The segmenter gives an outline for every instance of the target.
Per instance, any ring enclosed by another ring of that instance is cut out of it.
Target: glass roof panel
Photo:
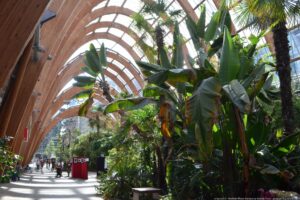
[[[124,72],[129,78],[130,79],[134,78],[134,77],[130,71],[126,68],[124,68],[123,72],[124,70]]]
[[[97,33],[102,32],[107,32],[108,30],[108,28],[104,27],[102,28],[95,29],[94,33],[95,32]]]
[[[118,73],[114,71],[114,70],[109,67],[107,67],[109,68],[105,69],[114,75],[117,76],[118,74]]]
[[[119,14],[118,15],[116,19],[115,18],[115,22],[116,22],[123,25],[127,27],[129,27],[132,22],[132,19],[129,17],[125,15]]]
[[[124,34],[122,38],[123,40],[127,42],[130,46],[133,46],[134,45],[136,41],[131,37],[129,35],[125,33]]]
[[[107,2],[106,0],[103,1],[97,5],[92,9],[92,12],[98,9],[105,7],[105,6]]]
[[[110,33],[118,37],[120,37],[125,33],[119,29],[113,28],[109,28],[109,33]]]
[[[124,2],[124,0],[109,0],[108,6],[121,6]]]
[[[198,4],[199,6],[200,1],[199,3],[199,0],[188,0],[188,1],[193,8],[195,8]]]
[[[132,79],[132,81],[138,91],[141,89],[142,89],[140,85],[136,79],[134,79],[136,78]]]
[[[296,58],[300,56],[300,28],[299,28],[292,30],[289,34],[289,39],[291,47],[291,51],[290,52],[291,58]]]
[[[298,75],[299,83],[300,81],[300,76],[299,78],[300,70],[300,60],[297,61],[292,63],[291,62],[292,75],[298,74],[296,75]]]
[[[143,4],[141,0],[127,0],[123,7],[126,8],[127,8],[136,12],[139,12],[143,6]]]
[[[131,94],[133,93],[129,86],[127,85],[125,85],[125,87],[130,95]]]
[[[119,61],[115,60],[114,59],[113,64],[114,64],[121,70],[125,69],[124,68],[124,67]]]
[[[125,85],[126,85],[126,81],[119,75],[116,77]]]
[[[101,21],[113,21],[116,16],[116,14],[107,14],[109,15],[105,15],[101,16]]]

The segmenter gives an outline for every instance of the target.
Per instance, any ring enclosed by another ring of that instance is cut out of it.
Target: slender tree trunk
[[[238,133],[238,136],[240,140],[240,145],[243,156],[243,169],[244,193],[245,197],[249,197],[249,179],[250,173],[249,158],[250,158],[246,137],[244,126],[241,118],[239,110],[234,106],[234,111],[236,122],[237,129]]]
[[[281,104],[282,106],[282,115],[284,126],[285,131],[287,135],[293,134],[294,129],[294,125],[293,120],[294,122],[293,103],[292,99],[291,78],[290,57],[289,53],[289,49],[288,32],[285,21],[284,21],[277,24],[272,30],[273,34],[274,43],[276,54],[276,59],[277,67],[280,83]]]
[[[159,146],[157,147],[156,148],[156,153],[158,165],[157,167],[158,181],[159,188],[162,190],[162,194],[167,194],[168,189],[166,181],[166,168],[164,164],[163,155],[163,153],[161,151]]]

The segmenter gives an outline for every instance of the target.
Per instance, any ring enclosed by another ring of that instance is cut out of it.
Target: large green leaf
[[[167,82],[176,87],[177,83],[186,83],[184,82],[194,83],[197,79],[197,75],[195,70],[191,69],[172,69],[167,71]]]
[[[209,161],[210,158],[212,154],[213,148],[213,136],[211,132],[205,132],[205,128],[201,128],[199,124],[197,123],[195,126],[195,138],[198,145],[198,149],[200,158],[201,161],[205,162]]]
[[[141,61],[136,61],[136,64],[141,68],[144,70],[148,71],[159,72],[166,69],[167,68],[162,68],[161,66],[153,64],[148,63]]]
[[[210,23],[209,23],[205,33],[205,40],[208,42],[214,39],[219,25],[221,14],[220,10],[219,12],[218,10],[212,17]]]
[[[223,35],[221,35],[216,39],[215,39],[208,50],[208,57],[211,57],[216,53],[222,48],[223,40]]]
[[[99,74],[97,73],[101,73],[103,72],[100,61],[98,53],[94,45],[91,42],[89,51],[86,52],[84,61],[86,65],[90,68],[96,73]]]
[[[143,96],[146,97],[161,97],[159,96],[163,95],[167,96],[170,99],[175,103],[178,101],[175,94],[171,92],[171,91],[161,87],[157,86],[150,86],[146,87],[143,91]]]
[[[87,89],[92,89],[95,85],[96,79],[92,77],[86,76],[77,76],[73,78],[75,79],[74,80],[77,82],[73,83],[73,86],[77,87],[81,87]]]
[[[223,46],[221,55],[220,64],[219,77],[222,85],[228,84],[232,80],[236,79],[240,69],[240,65],[239,56],[238,52],[234,46],[233,41],[231,37],[231,35],[227,28],[225,28],[224,35]]]
[[[229,84],[223,86],[223,89],[229,98],[233,103],[240,111],[240,112],[245,113],[249,112],[251,107],[251,103],[248,95],[244,87],[236,80],[232,80]]]
[[[146,56],[150,63],[155,63],[155,56],[153,55],[156,55],[156,50],[152,47],[148,45],[141,39],[139,40],[138,40],[137,44],[138,42],[138,44],[141,48]]]
[[[78,82],[78,83],[89,84],[95,84],[96,79],[94,77],[86,76],[78,76],[74,77],[74,80]]]
[[[204,130],[204,132],[210,132],[213,124],[213,119],[217,118],[218,108],[218,101],[220,100],[221,96],[221,85],[218,80],[218,79],[214,77],[210,77],[202,81],[201,85],[198,88],[194,93],[192,97],[187,101],[187,106],[186,110],[188,118],[192,117],[191,118],[192,122],[198,123],[200,128]]]
[[[92,89],[87,89],[89,90],[85,90],[78,93],[71,98],[74,98],[78,99],[87,98],[92,95],[93,91]]]
[[[231,28],[232,22],[229,11],[226,7],[222,7],[224,8],[221,8],[221,21],[220,19],[221,23],[220,21],[221,31],[223,32],[225,27],[227,27],[231,33]]]
[[[90,68],[86,66],[84,67],[83,68],[82,66],[81,71],[85,72],[94,77],[97,77],[98,75],[99,74],[95,72]]]
[[[88,83],[77,82],[73,83],[73,86],[78,87],[80,87],[86,89],[92,89],[93,88],[95,84],[93,83]]]
[[[166,48],[162,48],[159,52],[160,62],[162,67],[164,68],[171,69],[169,68],[174,68],[171,64],[168,57],[167,52],[165,49]]]
[[[143,108],[145,106],[149,104],[157,104],[157,101],[151,98],[138,97],[136,98],[132,98],[117,100],[107,105],[105,109],[104,108],[104,113],[110,113],[115,112],[121,110],[127,111],[132,110]]]
[[[153,84],[160,85],[164,83],[167,79],[168,77],[168,73],[167,75],[168,71],[166,70],[162,71],[161,71],[157,73],[155,73],[151,75],[146,79],[149,82],[147,83]]]
[[[251,84],[253,81],[257,81],[261,79],[261,76],[270,72],[274,70],[274,68],[269,65],[267,64],[269,63],[261,63],[261,64],[257,66],[257,67],[253,69],[249,76],[242,81],[243,86],[247,89]]]
[[[200,12],[200,17],[198,21],[196,27],[197,25],[197,31],[198,37],[203,38],[204,40],[205,34],[205,30],[206,14],[206,8],[203,4],[203,6],[201,6],[200,10],[201,14]]]
[[[92,105],[93,103],[93,99],[91,96],[87,99],[86,100],[86,101],[80,105],[79,112],[78,111],[79,116],[86,116],[89,109]]]
[[[153,83],[159,85],[165,82],[166,81],[170,84],[176,87],[177,83],[181,83],[188,82],[193,83],[197,80],[197,76],[196,72],[192,69],[186,69],[178,68],[176,69],[165,70],[154,74],[148,77],[147,79],[149,83]]]
[[[106,50],[104,44],[104,42],[101,46],[100,51],[100,56],[99,54],[100,60],[100,64],[105,67],[109,66],[108,65],[106,55]]]
[[[186,24],[187,28],[191,36],[192,41],[195,48],[197,50],[201,48],[201,43],[200,45],[199,37],[197,31],[197,24],[188,16],[187,15]]]
[[[172,65],[176,67],[177,68],[182,68],[183,66],[184,57],[183,59],[182,41],[182,37],[180,33],[178,23],[176,23],[174,28],[173,43],[173,50]]]

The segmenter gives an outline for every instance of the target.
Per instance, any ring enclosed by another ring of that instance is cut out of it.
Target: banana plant
[[[224,175],[226,184],[224,184],[227,195],[236,195],[234,190],[236,180],[234,180],[237,162],[234,158],[233,152],[239,149],[242,155],[244,188],[244,195],[249,196],[249,150],[245,127],[243,121],[243,116],[252,111],[253,103],[259,97],[270,74],[274,69],[271,63],[264,62],[254,63],[254,58],[258,42],[264,34],[257,36],[251,36],[247,45],[236,35],[231,36],[229,20],[230,16],[228,10],[221,10],[215,13],[207,28],[205,26],[205,6],[197,23],[190,19],[186,21],[195,46],[198,50],[197,67],[189,68],[184,68],[182,60],[182,41],[177,23],[174,28],[174,35],[173,52],[171,61],[165,56],[161,55],[159,64],[154,64],[139,61],[135,61],[145,73],[149,85],[144,90],[144,99],[153,98],[157,100],[160,112],[158,113],[161,123],[161,131],[166,139],[172,138],[180,132],[181,137],[185,132],[193,136],[198,147],[198,158],[203,164],[208,163],[212,157],[213,151],[216,147],[223,149]],[[117,100],[109,105],[107,111],[111,112],[119,110],[118,104],[124,104],[124,100]],[[131,108],[138,105],[138,100],[136,105],[129,104]],[[221,140],[221,144],[217,144],[217,140]],[[212,57],[216,55],[217,59]],[[117,109],[110,109],[112,107]]]
[[[110,88],[108,83],[105,79],[104,72],[108,65],[106,55],[106,50],[104,44],[101,45],[100,51],[97,51],[94,45],[91,42],[89,50],[85,52],[84,62],[86,66],[80,69],[86,74],[74,77],[75,82],[73,86],[84,88],[84,90],[73,96],[73,98],[80,99],[86,99],[80,106],[79,115],[86,115],[88,111],[91,107],[94,101],[94,97],[98,89],[102,89],[103,94],[105,98],[106,98],[108,102],[112,102],[114,100],[110,93]]]

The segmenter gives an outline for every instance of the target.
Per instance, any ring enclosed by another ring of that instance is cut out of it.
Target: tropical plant
[[[21,157],[18,155],[16,155],[9,149],[8,142],[7,138],[0,138],[0,183],[8,183],[13,175],[16,173],[16,166],[18,162],[21,162]]]
[[[291,78],[290,57],[289,53],[290,49],[288,38],[287,22],[297,22],[300,15],[300,0],[280,0],[276,1],[264,0],[244,0],[237,4],[237,9],[236,9],[239,13],[237,17],[239,22],[244,26],[253,26],[256,28],[263,28],[272,27],[273,43],[275,49],[276,65],[279,78],[280,82],[280,88],[282,111],[282,115],[284,126],[285,131],[288,135],[293,133],[295,128],[294,123],[293,103],[292,98]],[[231,0],[229,0],[230,4]]]
[[[150,102],[154,104],[153,98],[158,100],[159,111],[158,115],[161,122],[161,131],[167,141],[171,144],[168,159],[175,158],[176,145],[175,141],[180,144],[176,139],[179,136],[183,136],[185,132],[197,141],[193,144],[189,142],[187,146],[196,144],[199,157],[194,157],[194,162],[201,162],[205,170],[209,168],[214,148],[221,148],[223,162],[227,169],[221,169],[227,173],[223,174],[225,183],[223,189],[228,197],[239,193],[233,190],[237,188],[237,178],[242,175],[244,182],[244,194],[248,196],[249,172],[249,150],[247,144],[244,125],[242,119],[243,115],[250,112],[252,103],[263,88],[265,82],[272,68],[269,63],[262,62],[254,63],[254,56],[258,41],[264,35],[252,36],[246,47],[238,36],[232,37],[227,27],[230,23],[228,10],[224,9],[214,14],[207,28],[205,28],[205,19],[201,18],[197,24],[188,18],[187,22],[195,47],[200,48],[198,58],[193,68],[183,69],[182,38],[179,32],[178,24],[175,23],[174,33],[173,54],[171,61],[165,56],[160,57],[161,61],[159,65],[137,61],[138,66],[148,73],[147,80],[150,85],[144,89],[143,98],[139,97],[139,101],[117,100],[106,107],[105,112],[117,111],[121,105],[124,110],[135,109]],[[236,164],[243,162],[243,175],[236,174]],[[219,62],[211,63],[216,52],[219,56]],[[221,141],[222,145],[214,144],[214,137]],[[236,146],[242,152],[235,155],[236,150]],[[205,17],[205,7],[200,15]],[[208,54],[203,50],[208,47]],[[205,48],[201,48],[205,42]],[[236,160],[237,156],[241,158]]]
[[[155,149],[160,146],[160,140],[159,129],[155,118],[156,114],[156,108],[148,105],[142,109],[135,111],[127,112],[123,120],[123,124],[120,128],[115,129],[116,133],[111,135],[109,142],[113,144],[107,152],[108,168],[108,173],[100,175],[98,191],[105,199],[131,199],[132,193],[132,187],[143,187],[147,186],[149,187],[153,186],[153,182],[154,176],[153,172],[155,169],[157,164],[155,154]],[[105,147],[107,143],[101,142],[99,144],[101,148]]]
[[[112,102],[113,98],[110,93],[110,88],[108,83],[105,78],[104,72],[107,66],[106,49],[102,43],[99,53],[91,42],[90,49],[85,53],[85,57],[84,62],[86,66],[82,68],[82,71],[86,73],[85,75],[80,75],[73,78],[76,82],[72,85],[84,88],[84,90],[75,95],[73,98],[81,99],[85,99],[84,103],[80,104],[79,115],[86,115],[88,111],[92,105],[94,101],[94,97],[99,89],[101,89],[104,96],[108,102]]]

